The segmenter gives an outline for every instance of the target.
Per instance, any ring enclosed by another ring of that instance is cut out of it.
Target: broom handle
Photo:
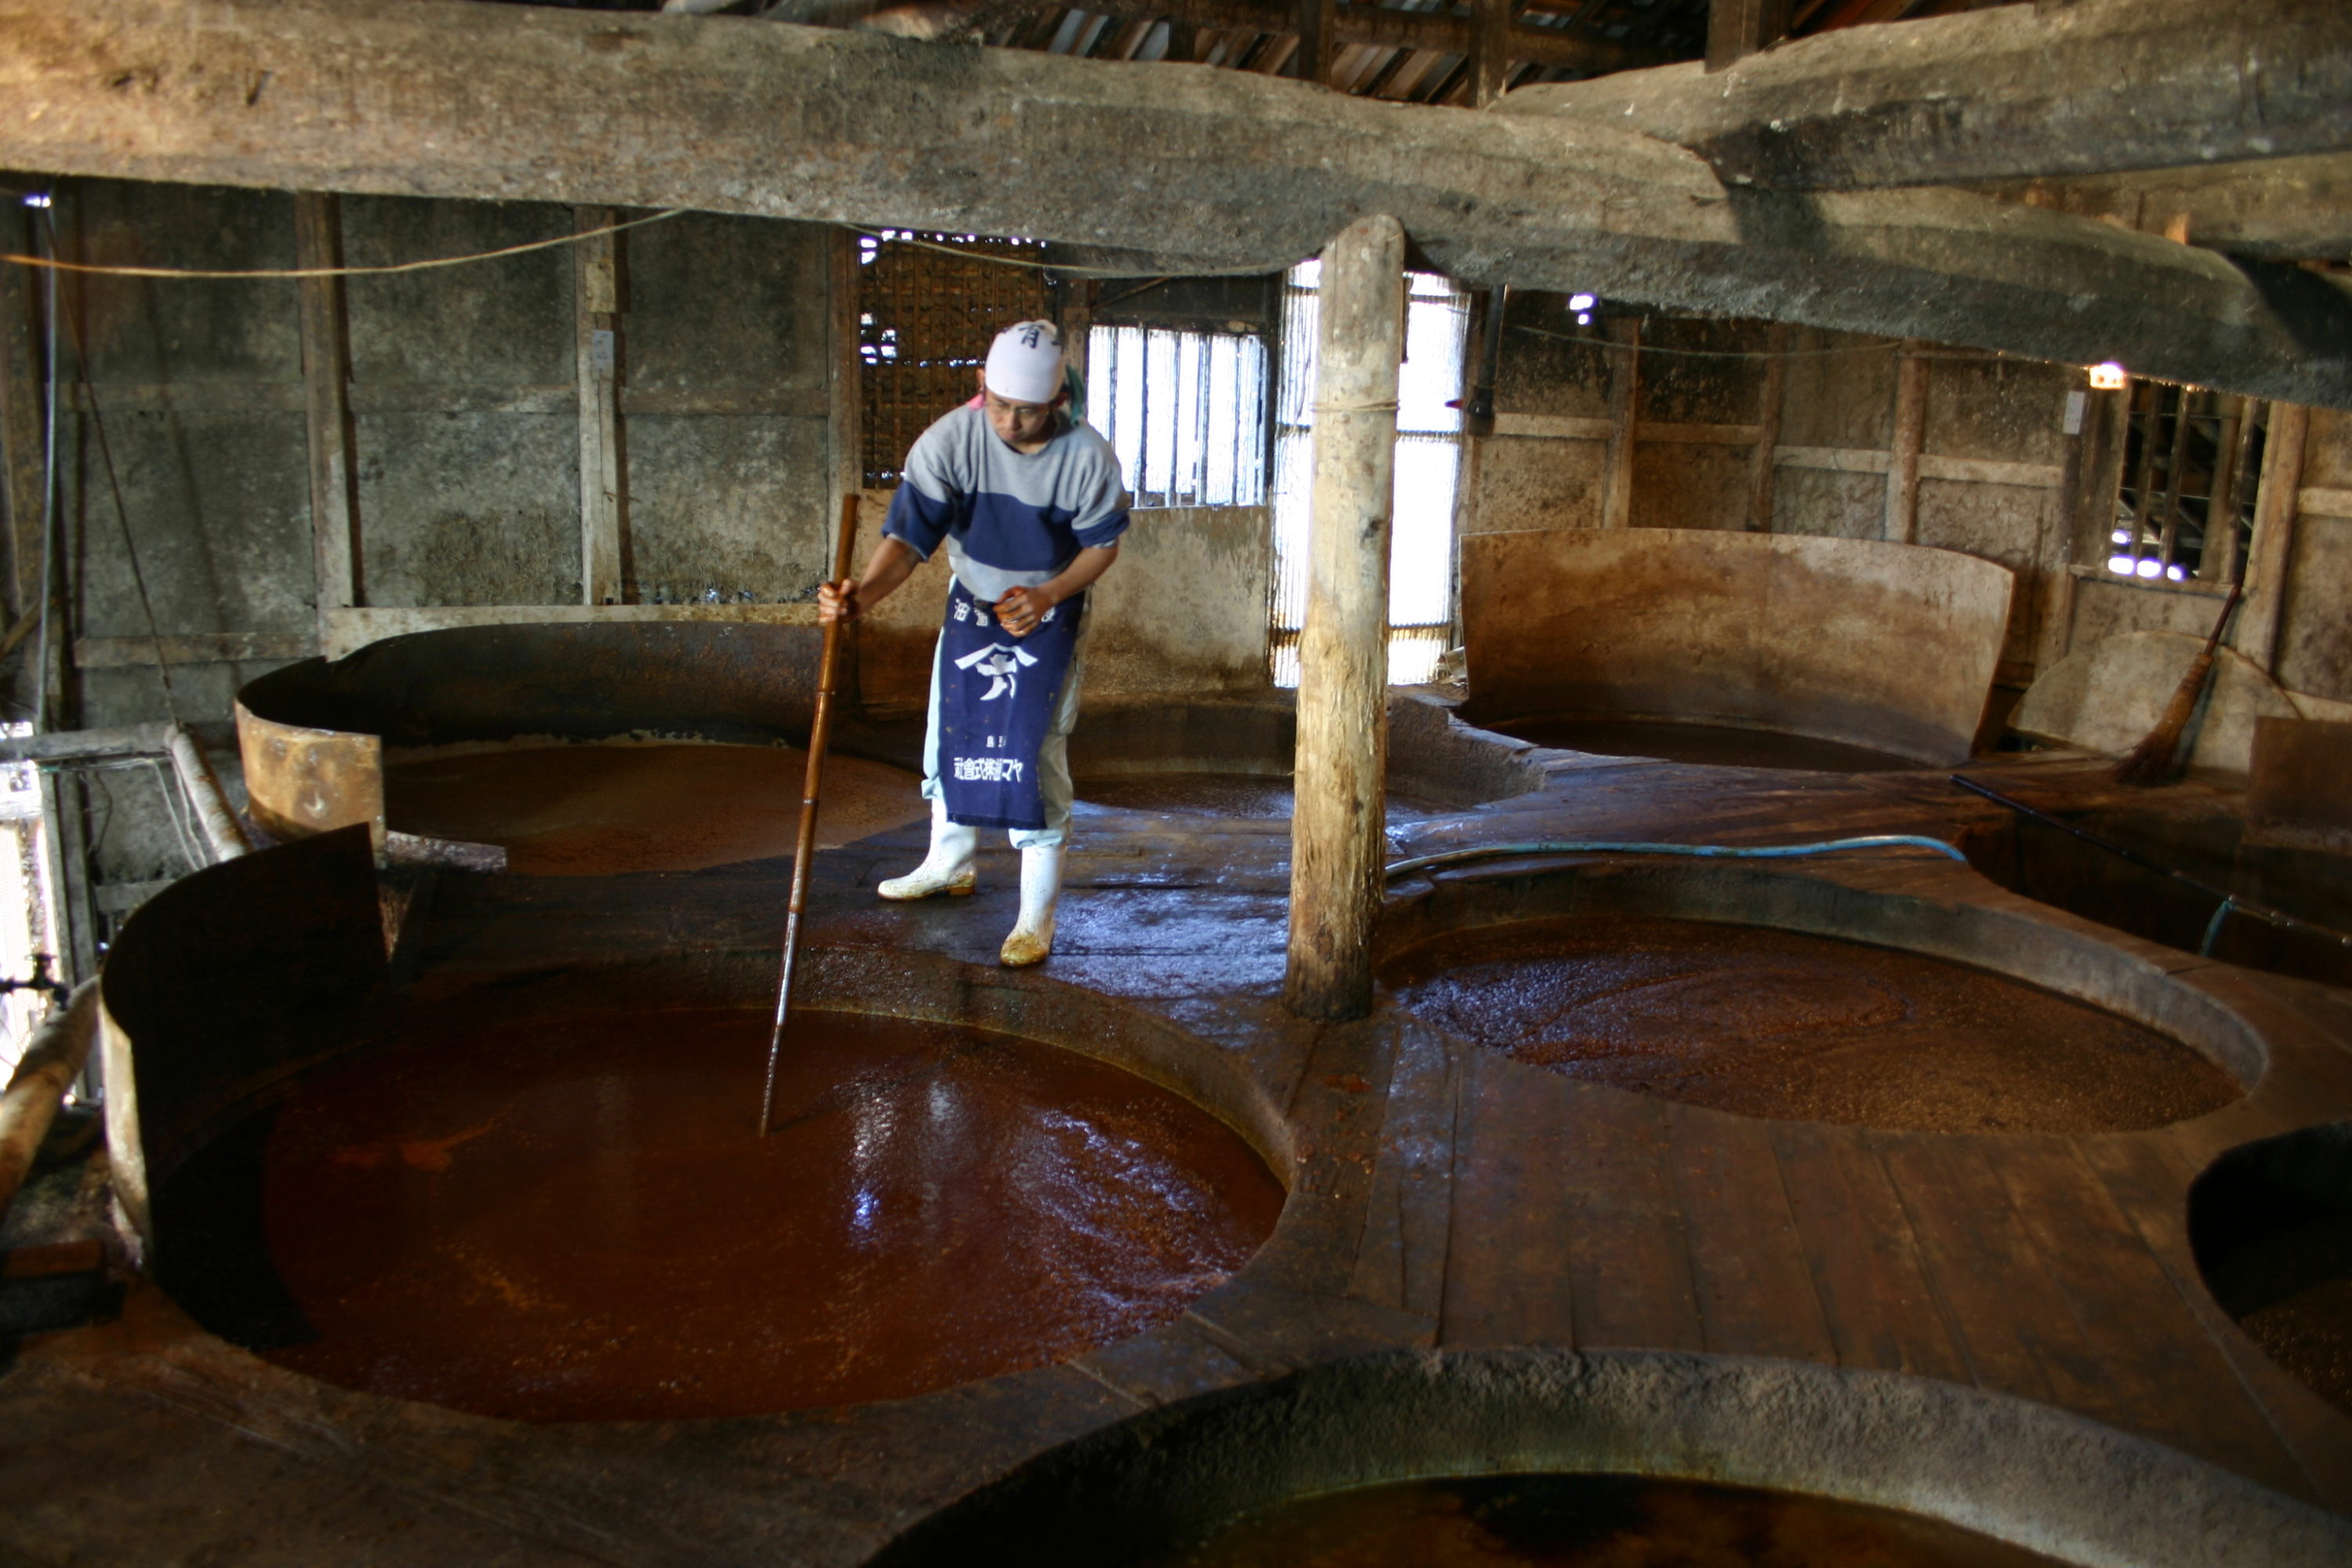
[[[2121,783],[2153,783],[2151,769],[2158,773],[2169,766],[2171,755],[2200,699],[2217,657],[2219,643],[2242,590],[2242,584],[2235,584],[2231,590],[2206,645],[2192,661],[2148,735],[2116,767],[2114,776]]]
[[[800,927],[814,854],[824,761],[829,737],[844,620],[837,619],[824,627],[814,710],[809,742],[803,805],[782,954],[779,990],[770,1045],[759,1125],[762,1138],[769,1134],[772,1113],[772,1102],[782,1035],[787,1021]],[[831,583],[846,580],[852,570],[860,496],[853,491],[843,498]]]
[[[2209,639],[2176,689],[2157,728],[2179,732],[2184,729],[2200,697],[2218,653],[2218,646],[2242,590],[2242,584],[2233,584]]]

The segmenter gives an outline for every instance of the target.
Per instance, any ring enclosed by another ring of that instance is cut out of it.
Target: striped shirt
[[[1060,416],[1060,428],[1041,450],[1029,455],[1015,450],[996,435],[979,399],[943,416],[917,438],[906,459],[903,481],[894,495],[882,533],[911,547],[926,561],[945,542],[953,574],[976,598],[992,604],[1013,587],[1040,585],[1062,571],[1082,548],[1113,545],[1129,527],[1129,514],[1118,461],[1108,443],[1089,427]]]

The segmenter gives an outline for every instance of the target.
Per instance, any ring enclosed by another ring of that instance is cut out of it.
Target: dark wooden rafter
[[[1337,6],[1334,0],[1293,0],[1296,31],[1298,42],[1292,62],[1292,74],[1302,80],[1326,84],[1339,40],[1337,32]]]
[[[520,10],[448,0],[0,0],[0,164],[76,174],[258,186],[705,210],[1030,237],[1124,250],[1139,272],[1270,271],[1313,251],[1359,214],[1385,210],[1404,224],[1423,263],[1470,284],[1591,290],[1659,306],[1936,341],[2084,363],[2116,358],[2137,372],[2300,402],[2352,405],[2352,289],[2299,268],[2263,273],[2162,238],[1953,191],[1788,194],[1727,189],[1696,155],[1651,137],[1576,118],[1409,110],[1232,71],[1173,71],[728,18]]]
[[[1331,53],[1348,44],[1467,56],[1473,47],[1476,19],[1366,4],[1339,4],[1334,0],[1145,0],[1128,14],[1198,27],[1295,37],[1314,14],[1328,13]],[[1595,38],[1568,28],[1533,25],[1523,21],[1508,26],[1503,54],[1507,60],[1592,72],[1612,71],[1659,64],[1670,58],[1660,50]]]
[[[1512,0],[1471,0],[1471,38],[1466,60],[1471,107],[1484,110],[1502,96],[1506,89],[1510,65]]]
[[[1780,40],[1788,33],[1790,0],[1711,0],[1705,68],[1711,73],[1720,71]]]

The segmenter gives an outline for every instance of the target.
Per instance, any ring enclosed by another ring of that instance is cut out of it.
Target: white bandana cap
[[[1059,331],[1051,322],[1040,320],[1017,322],[997,334],[986,360],[985,381],[989,389],[1002,398],[1019,403],[1050,404],[1063,388],[1063,355]]]

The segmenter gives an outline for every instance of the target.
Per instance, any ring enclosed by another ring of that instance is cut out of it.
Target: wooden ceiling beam
[[[2352,153],[2327,153],[2103,176],[1993,183],[1975,187],[1986,195],[2157,233],[2236,256],[2277,260],[2313,259],[2352,263]]]
[[[2352,5],[2315,0],[2076,0],[2066,5],[2001,5],[1960,15],[1858,27],[1784,42],[1711,75],[1698,63],[1523,89],[1504,100],[1503,111],[1581,116],[1648,133],[1698,152],[1727,182],[1787,189],[1833,190],[2103,174],[2352,149]]]
[[[2352,289],[2305,269],[2245,263],[2095,221],[1952,191],[1794,194],[1727,188],[1696,155],[1656,139],[1585,120],[1393,105],[1232,70],[1088,61],[734,18],[481,5],[473,0],[0,0],[0,168],[201,184],[716,211],[1127,247],[1157,273],[1278,269],[1368,212],[1397,216],[1427,265],[1471,285],[1580,289],[1658,306],[1949,342],[2083,363],[2115,358],[2139,373],[2294,401],[2352,406]]]

